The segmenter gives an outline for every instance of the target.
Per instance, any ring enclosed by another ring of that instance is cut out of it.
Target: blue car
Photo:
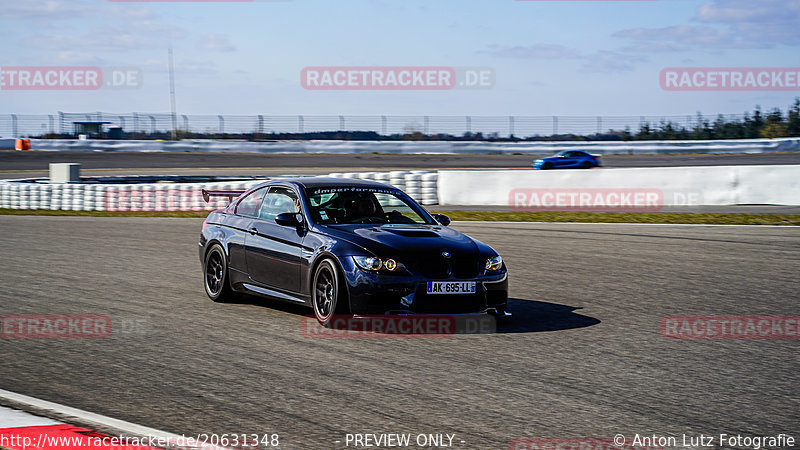
[[[567,168],[576,168],[589,169],[593,167],[599,167],[601,164],[599,156],[590,154],[584,151],[572,150],[567,150],[550,157],[538,159],[533,163],[533,168],[543,170]]]

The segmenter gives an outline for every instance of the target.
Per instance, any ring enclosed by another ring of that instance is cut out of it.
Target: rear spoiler
[[[235,198],[247,191],[245,190],[210,190],[202,189],[202,195],[204,202],[208,203],[211,197],[227,196],[230,203]]]

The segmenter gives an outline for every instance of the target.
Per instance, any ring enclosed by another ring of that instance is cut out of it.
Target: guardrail
[[[742,153],[794,152],[800,151],[800,138],[783,138],[777,139],[722,140],[702,141],[624,141],[516,142],[450,141],[293,141],[259,142],[224,140],[185,140],[177,141],[129,140],[86,140],[30,139],[31,151],[42,150],[56,151],[63,150],[197,152],[309,153],[331,153],[335,154],[358,153],[431,154],[502,154],[545,155],[568,149],[578,149],[601,155],[633,154]],[[0,140],[0,148],[14,148],[14,140]]]

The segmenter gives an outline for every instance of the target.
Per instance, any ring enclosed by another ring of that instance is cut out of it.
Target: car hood
[[[419,257],[429,253],[447,251],[455,255],[475,255],[479,250],[479,244],[467,235],[453,229],[439,225],[407,225],[403,224],[371,225],[360,225],[337,225],[325,227],[327,232],[336,238],[346,240],[369,251],[377,256],[387,257],[396,256],[410,256]]]

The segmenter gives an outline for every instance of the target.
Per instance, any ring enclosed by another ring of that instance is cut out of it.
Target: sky
[[[351,115],[495,115],[566,116],[669,115],[741,113],[759,105],[764,109],[789,106],[800,90],[668,90],[663,88],[659,76],[664,68],[800,68],[800,0],[649,0],[586,1],[558,0],[280,0],[224,1],[0,0],[0,66],[5,73],[0,85],[0,114],[51,114],[57,112],[169,112],[168,47],[174,51],[176,103],[178,114]],[[475,73],[490,74],[481,88],[377,89],[310,89],[304,82],[304,68],[316,68],[317,75],[333,74],[331,67],[394,71],[409,67],[450,70],[460,78],[469,67]],[[108,81],[114,71],[133,77],[127,89],[104,86],[98,89],[9,89],[9,71],[20,67],[33,72],[42,67],[65,69],[100,67]]]

